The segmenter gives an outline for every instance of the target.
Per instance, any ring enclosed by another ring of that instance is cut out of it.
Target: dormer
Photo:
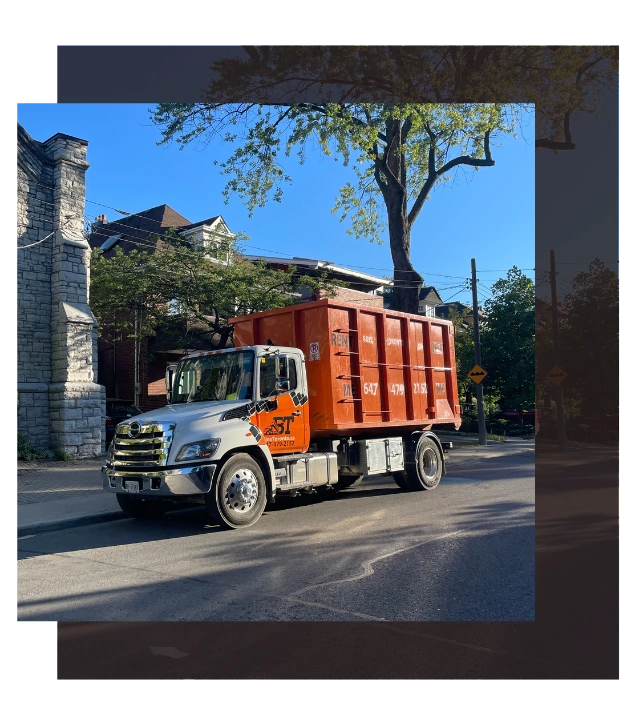
[[[217,263],[226,265],[228,263],[232,249],[232,244],[236,235],[230,231],[227,225],[221,216],[217,216],[210,219],[192,224],[179,230],[180,235],[206,249],[208,258]]]

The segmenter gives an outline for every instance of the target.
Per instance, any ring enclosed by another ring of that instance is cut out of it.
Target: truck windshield
[[[179,403],[209,401],[243,400],[252,398],[252,375],[254,364],[254,355],[252,351],[225,353],[186,359],[178,369],[171,397],[171,403]]]

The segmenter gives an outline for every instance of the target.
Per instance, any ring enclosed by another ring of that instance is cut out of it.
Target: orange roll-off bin
[[[434,424],[454,424],[455,430],[461,426],[461,419],[456,372],[453,322],[355,304],[328,298],[233,319],[235,346],[272,344],[300,348],[305,356],[308,383],[311,438],[368,434],[372,428],[387,429],[388,433],[430,429]]]

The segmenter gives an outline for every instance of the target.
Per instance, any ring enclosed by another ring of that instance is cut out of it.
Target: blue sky
[[[377,275],[391,276],[392,264],[388,245],[376,245],[347,235],[346,226],[331,212],[338,189],[353,177],[352,170],[312,149],[304,166],[299,166],[296,159],[287,159],[286,168],[294,183],[286,187],[281,203],[270,201],[265,208],[256,210],[251,218],[241,200],[234,196],[226,206],[222,193],[226,180],[212,162],[226,158],[232,147],[219,141],[203,148],[192,145],[182,151],[175,145],[158,148],[159,130],[150,123],[147,104],[19,104],[18,119],[32,137],[41,142],[60,131],[89,141],[86,215],[91,219],[105,212],[109,221],[121,216],[108,207],[134,213],[165,203],[193,222],[220,214],[234,232],[243,232],[250,237],[246,251],[253,254],[263,248],[287,255],[317,258]],[[476,257],[481,301],[487,296],[490,285],[513,265],[527,271],[534,267],[534,106],[526,114],[517,139],[505,135],[493,150],[496,166],[458,175],[458,179],[435,190],[412,229],[412,263],[425,278],[425,284],[435,285],[444,300],[449,298],[471,303],[470,291],[458,291],[470,273],[470,258]]]

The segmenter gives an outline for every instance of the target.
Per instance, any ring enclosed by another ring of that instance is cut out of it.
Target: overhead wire
[[[139,213],[129,213],[111,205],[85,198],[86,202],[107,208],[123,215],[123,219],[132,216],[141,219],[145,219],[155,223],[157,220]],[[332,264],[348,267],[354,269],[362,269],[392,273],[399,271],[407,272],[409,270],[404,270],[357,265],[353,263],[338,262]],[[293,260],[293,256],[285,252],[243,243],[242,246],[251,249],[255,249],[259,251],[266,251]],[[468,279],[468,277],[462,276],[428,272],[424,272],[423,276],[447,278],[450,279]],[[122,227],[130,229],[136,232],[143,231],[136,227],[124,224],[122,220],[112,220],[109,224],[115,224]],[[505,272],[510,270],[478,270],[481,272]],[[54,190],[54,188],[36,181],[35,183],[46,188]],[[135,239],[144,241],[146,237],[135,237]],[[521,271],[533,271],[535,268],[527,268]],[[132,235],[124,233],[127,238],[134,238]],[[41,202],[46,204],[53,205],[51,202]],[[140,246],[140,241],[137,241],[137,246]],[[483,280],[486,281],[496,281],[494,280]],[[297,266],[295,262],[292,266]],[[154,246],[149,244],[148,247]]]
[[[129,213],[114,206],[86,198],[85,202],[113,210],[124,217],[120,220],[113,220],[109,223],[131,230],[137,233],[143,231],[137,227],[124,223],[124,219],[131,217],[148,220],[154,223],[158,220],[139,213]],[[296,267],[312,270],[308,265],[301,265],[292,255],[288,253],[245,243],[241,243],[244,248],[267,252],[287,258],[287,262]],[[396,271],[405,272],[410,270],[394,269],[360,265],[344,262],[335,262],[330,264],[347,267],[351,269],[379,271],[394,275]],[[146,237],[140,237],[124,232],[125,237],[134,241],[135,246],[142,246],[147,248],[154,249],[156,245],[146,242]],[[429,272],[424,272],[422,276],[433,277],[438,277],[446,279],[455,279],[468,280],[468,277],[463,276]],[[482,273],[497,272],[506,272],[510,270],[477,270]],[[38,181],[34,181],[38,185],[53,190],[55,189]],[[396,285],[400,288],[413,288],[417,285]],[[534,271],[536,268],[525,268],[521,271]],[[491,283],[497,280],[483,280]],[[50,205],[54,205],[50,202],[41,202]]]

